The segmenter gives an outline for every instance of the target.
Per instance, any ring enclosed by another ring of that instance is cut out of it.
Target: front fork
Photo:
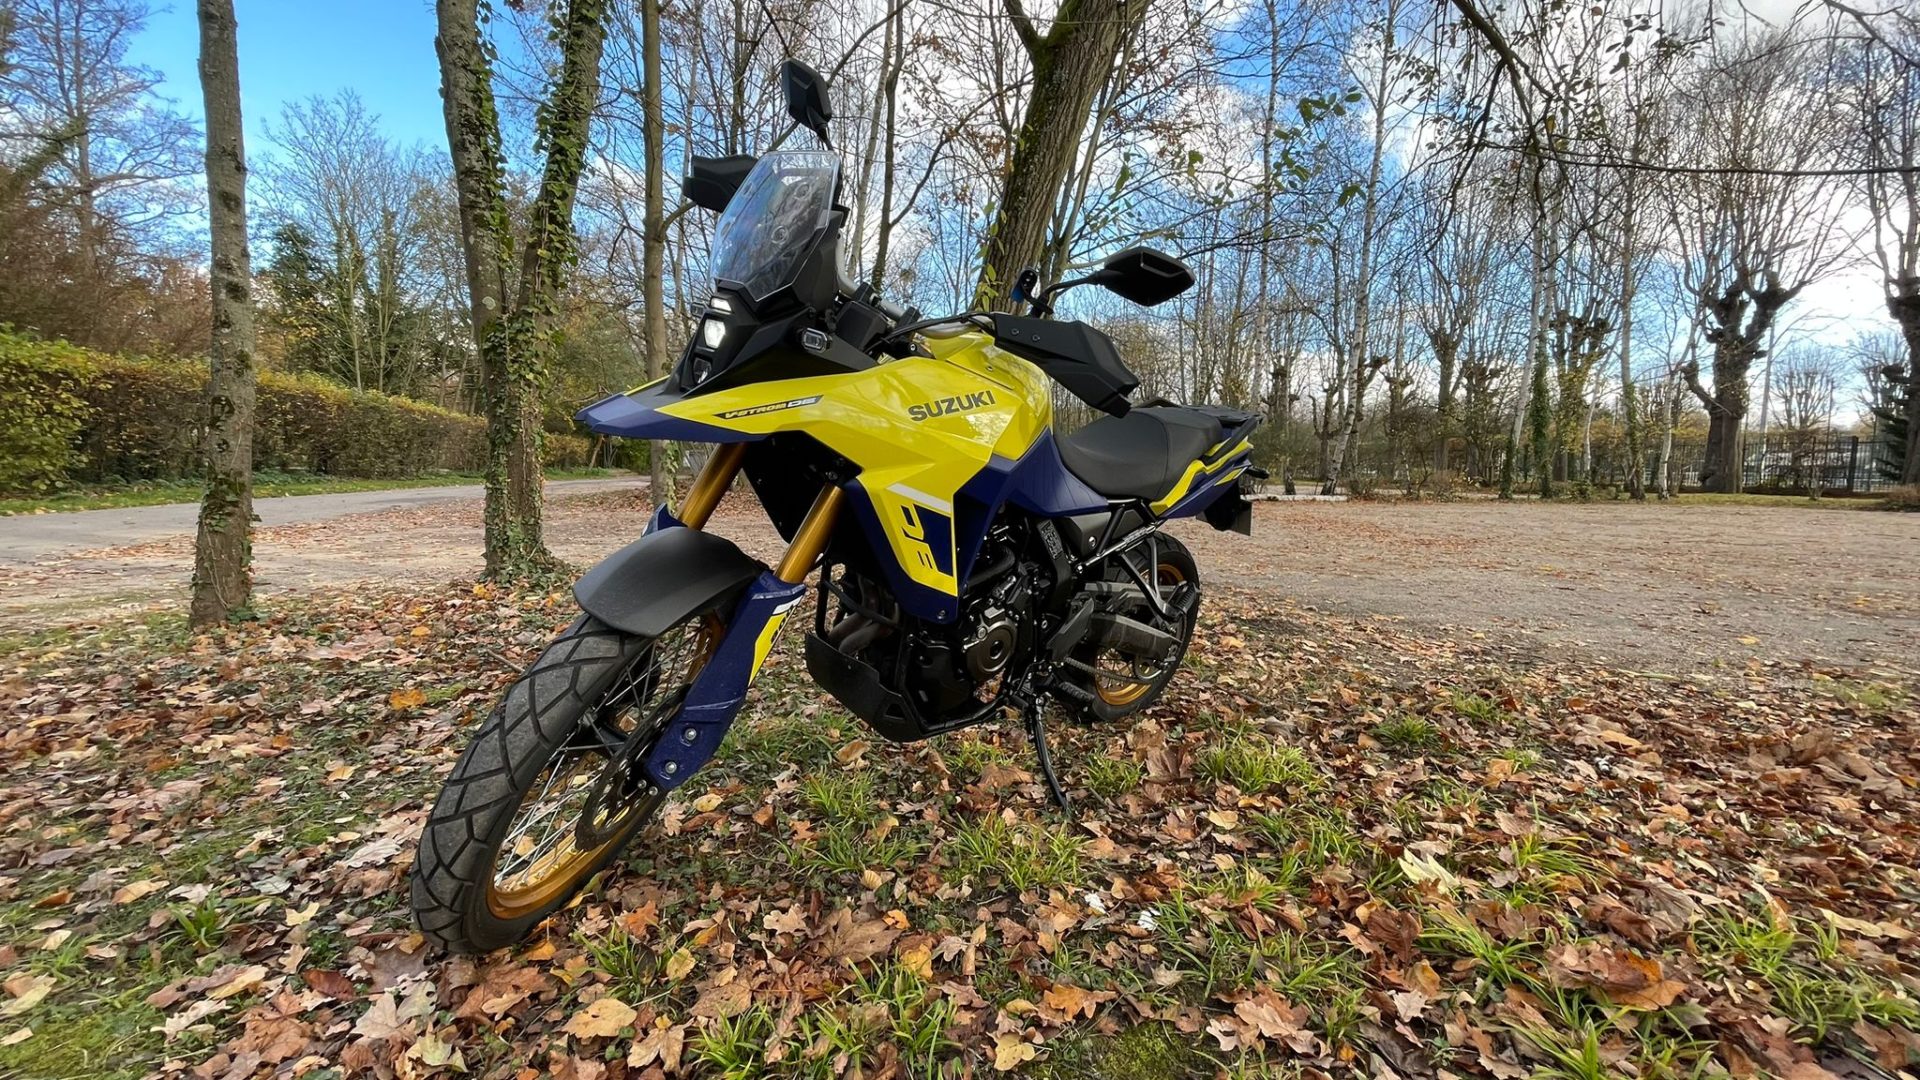
[[[750,584],[728,621],[722,638],[694,680],[679,711],[641,765],[647,779],[664,791],[682,784],[715,754],[744,702],[747,689],[757,675],[788,612],[806,595],[805,581],[828,542],[847,494],[837,484],[823,487],[774,570],[765,571]],[[677,518],[664,504],[657,509],[647,531],[673,527],[702,529],[741,469],[746,444],[730,443],[716,449],[688,491]]]

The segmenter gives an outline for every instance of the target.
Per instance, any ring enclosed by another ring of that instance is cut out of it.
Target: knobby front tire
[[[710,654],[712,615],[694,616],[656,641],[626,634],[584,615],[571,624],[512,685],[476,733],[440,792],[421,837],[411,883],[411,904],[416,924],[429,939],[455,953],[487,952],[518,942],[613,860],[653,815],[664,796],[655,791],[606,821],[595,846],[582,850],[561,809],[543,810],[546,798],[569,799],[581,793],[583,777],[596,777],[608,761],[607,736],[595,736],[609,698],[638,686],[634,672],[665,651],[676,630],[704,635],[704,649]],[[646,697],[681,692],[706,655],[689,659],[684,671],[660,674],[644,687]],[[546,830],[536,838],[524,823],[538,820]]]

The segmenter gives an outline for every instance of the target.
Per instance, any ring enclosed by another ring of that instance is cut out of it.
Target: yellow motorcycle
[[[839,240],[846,219],[840,163],[825,135],[831,112],[820,76],[794,60],[782,67],[790,113],[828,149],[692,161],[683,193],[720,216],[710,250],[714,287],[693,339],[669,377],[589,405],[578,418],[600,434],[716,445],[678,507],[659,506],[643,536],[593,568],[574,586],[582,613],[508,690],[456,765],[425,826],[411,883],[415,921],[430,938],[455,951],[486,951],[516,942],[619,854],[669,797],[716,753],[788,614],[814,593],[804,661],[814,682],[886,739],[906,743],[1020,712],[1055,800],[1069,806],[1049,756],[1044,719],[1049,702],[1086,721],[1113,721],[1149,706],[1167,687],[1188,647],[1201,597],[1194,559],[1163,524],[1198,515],[1218,529],[1251,530],[1242,478],[1254,475],[1249,439],[1260,415],[1226,408],[1129,403],[1138,383],[1107,336],[1083,322],[1050,319],[1054,298],[1073,286],[1098,285],[1142,306],[1164,303],[1194,283],[1179,260],[1142,247],[1120,252],[1091,273],[1041,289],[1029,270],[1015,289],[1025,313],[977,311],[925,319],[845,280]],[[742,473],[788,546],[772,568],[703,526]],[[1052,383],[1109,415],[1061,438],[1053,432]]]

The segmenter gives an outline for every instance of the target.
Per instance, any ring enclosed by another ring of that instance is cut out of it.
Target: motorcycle
[[[839,242],[847,218],[840,162],[827,135],[831,111],[823,79],[792,59],[780,71],[794,128],[811,129],[824,149],[691,160],[684,196],[719,215],[710,253],[714,288],[684,354],[668,377],[587,406],[577,419],[603,435],[715,445],[680,504],[657,507],[643,535],[584,574],[573,589],[582,613],[511,686],[473,737],[438,797],[420,840],[410,891],[415,921],[428,937],[454,952],[486,952],[518,941],[609,864],[718,749],[788,614],[814,593],[803,658],[811,679],[887,740],[906,743],[1021,714],[1052,798],[1071,810],[1049,754],[1045,723],[1050,705],[1083,722],[1114,722],[1148,707],[1163,693],[1187,650],[1202,597],[1194,557],[1163,525],[1197,515],[1217,529],[1250,533],[1251,434],[1262,417],[1230,408],[1129,402],[1138,383],[1109,337],[1084,322],[1050,319],[1058,295],[1094,284],[1144,307],[1164,303],[1192,287],[1193,274],[1177,259],[1141,246],[1117,253],[1089,273],[1043,288],[1029,269],[1013,292],[1024,313],[979,310],[928,318],[847,280]],[[704,526],[741,473],[788,546],[771,569]],[[1053,430],[1053,383],[1106,415],[1063,437]]]

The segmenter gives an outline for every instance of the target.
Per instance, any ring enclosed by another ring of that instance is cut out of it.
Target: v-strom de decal
[[[819,394],[778,402],[715,413],[718,418],[727,420],[738,419],[812,405],[822,400]]]
[[[936,417],[981,409],[995,403],[994,393],[990,390],[963,395],[940,398],[929,402],[911,405],[907,411],[910,418],[917,422],[924,421]]]

